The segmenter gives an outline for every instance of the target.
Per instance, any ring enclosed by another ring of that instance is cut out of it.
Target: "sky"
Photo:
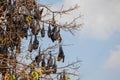
[[[75,36],[72,35],[67,33],[62,34],[64,44],[73,44],[72,46],[64,47],[65,52],[67,56],[65,57],[67,58],[65,62],[67,63],[72,61],[78,58],[83,61],[81,63],[80,74],[81,80],[120,80],[120,21],[120,0],[40,0],[40,3],[47,4],[49,4],[53,6],[53,9],[57,10],[58,9],[59,10],[61,5],[64,5],[64,9],[66,9],[77,4],[81,7],[65,17],[64,15],[61,20],[64,22],[66,21],[70,21],[71,19],[76,17],[80,14],[82,15],[81,19],[76,22],[81,23],[83,23],[82,27],[80,31],[75,32]]]

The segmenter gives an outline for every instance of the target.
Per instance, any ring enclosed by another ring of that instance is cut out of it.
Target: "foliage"
[[[38,4],[36,0],[0,0],[0,71],[2,75],[2,80],[40,80],[42,79],[47,80],[51,80],[55,79],[60,80],[70,80],[70,76],[68,75],[80,76],[75,73],[69,72],[69,73],[64,69],[70,67],[80,62],[78,59],[77,61],[62,67],[58,67],[57,62],[61,62],[60,61],[64,62],[65,56],[62,43],[61,30],[71,31],[71,34],[73,30],[78,30],[80,26],[80,25],[75,23],[75,21],[80,17],[75,18],[72,22],[68,23],[58,24],[58,23],[55,18],[56,16],[68,13],[78,8],[78,6],[77,5],[67,10],[54,11],[50,9],[47,5]],[[41,51],[41,46],[39,38],[45,38],[46,36],[46,32],[47,34],[47,38],[51,39],[51,42],[54,44],[51,46],[47,46],[47,48],[42,50]],[[27,48],[28,53],[21,52],[25,49],[26,51],[26,46],[23,50],[22,40],[24,40],[27,39],[28,43]],[[21,59],[25,59],[29,61],[29,64],[24,64],[26,63],[19,60]],[[54,54],[56,48],[60,49],[59,50],[57,54]],[[74,66],[74,70],[80,69],[79,68],[78,64],[77,66]],[[38,51],[37,55],[32,56],[32,54],[37,54],[33,51]],[[25,54],[25,57],[21,58],[20,55],[24,55]],[[58,71],[59,68],[64,70],[62,70]],[[47,19],[45,18],[48,17]]]

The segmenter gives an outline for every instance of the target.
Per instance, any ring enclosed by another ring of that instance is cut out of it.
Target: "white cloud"
[[[106,63],[105,64],[105,68],[111,69],[114,68],[112,69],[119,68],[120,70],[120,45],[116,47],[118,48],[116,50],[111,52],[111,54],[108,59]]]
[[[65,8],[69,8],[69,7],[74,5],[76,4],[80,5],[80,8],[68,16],[64,16],[64,20],[63,18],[62,21],[67,21],[68,19],[68,21],[72,19],[73,17],[78,16],[81,12],[84,16],[82,17],[84,18],[83,23],[84,23],[82,31],[79,33],[84,36],[85,36],[89,37],[88,36],[98,39],[106,39],[110,37],[114,32],[119,31],[120,31],[120,21],[119,23],[120,15],[120,0],[64,0],[63,3]]]

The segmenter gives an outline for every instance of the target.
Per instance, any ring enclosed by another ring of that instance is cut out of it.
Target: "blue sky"
[[[82,26],[83,28],[79,31],[75,33],[77,35],[73,36],[67,33],[66,34],[64,33],[62,34],[63,40],[65,44],[75,44],[72,46],[64,47],[65,52],[67,56],[66,57],[66,63],[76,59],[77,58],[82,59],[80,72],[81,80],[120,80],[120,37],[120,21],[119,23],[120,17],[120,1],[118,0],[75,0],[40,0],[40,2],[46,4],[50,4],[54,6],[56,6],[55,9],[59,9],[60,7],[59,5],[63,4],[65,8],[71,7],[72,6],[76,4],[80,5],[80,8],[75,11],[68,16],[64,16],[62,20],[68,20],[68,21],[73,18],[77,15],[81,14],[83,15],[79,22],[84,23]]]

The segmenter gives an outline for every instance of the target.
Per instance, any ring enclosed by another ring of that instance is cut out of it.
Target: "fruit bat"
[[[57,27],[54,27],[52,30],[53,33],[57,32]]]
[[[48,60],[47,65],[48,67],[52,67],[53,63],[52,54],[51,53],[49,54],[50,56]]]
[[[41,31],[41,37],[45,37],[45,32],[44,25],[44,21],[43,24]]]
[[[36,34],[33,42],[33,49],[37,49],[39,45],[39,41],[37,40],[37,36]]]
[[[55,36],[56,30],[57,32],[57,27],[54,27],[52,30],[51,35],[51,39],[53,43],[56,39]]]
[[[40,48],[39,46],[39,51],[37,57],[36,55],[35,60],[38,66],[39,66],[40,61],[41,63],[42,57]]]
[[[33,29],[34,27],[34,21],[30,23],[30,29]]]
[[[27,27],[23,27],[22,30],[22,32],[21,35],[22,33],[27,40],[28,34],[28,28]]]
[[[39,12],[39,19],[41,20],[42,19],[42,15],[44,8],[42,8]]]
[[[39,35],[38,34],[40,30],[40,27],[39,22],[37,22],[35,28],[35,35]]]
[[[47,34],[50,39],[51,36],[51,28],[49,23],[48,29],[48,33]]]
[[[38,7],[35,7],[34,12],[34,19],[39,19],[39,12],[37,8]]]
[[[57,32],[57,39],[58,43],[61,43],[62,39],[60,33],[60,28]]]
[[[28,51],[31,52],[32,52],[33,48],[32,39],[32,35],[28,46]]]
[[[60,60],[63,59],[62,63],[63,61],[64,63],[64,58],[65,56],[61,45],[59,45],[59,53],[57,59],[58,61],[62,61]]]
[[[53,73],[56,73],[57,71],[56,59],[54,56],[54,63],[52,67],[52,69],[54,69]]]
[[[52,26],[55,26],[55,22],[56,24],[55,19],[54,13],[53,11],[53,14],[52,23],[53,21]]]
[[[60,76],[60,80],[63,80],[63,77],[61,73]]]
[[[58,31],[55,32],[54,37],[58,42],[59,43],[60,43],[62,39],[60,33],[60,29],[59,27]]]
[[[58,43],[61,43],[62,39],[60,34],[59,33],[57,39]]]
[[[32,22],[30,26],[32,34],[36,35],[35,34],[35,24],[33,23]]]
[[[66,79],[65,69],[63,72],[63,80],[67,80]]]
[[[11,40],[10,45],[10,50],[13,51],[14,49],[14,44]]]
[[[45,60],[45,56],[44,56],[41,63],[41,66],[44,67],[46,66]]]

